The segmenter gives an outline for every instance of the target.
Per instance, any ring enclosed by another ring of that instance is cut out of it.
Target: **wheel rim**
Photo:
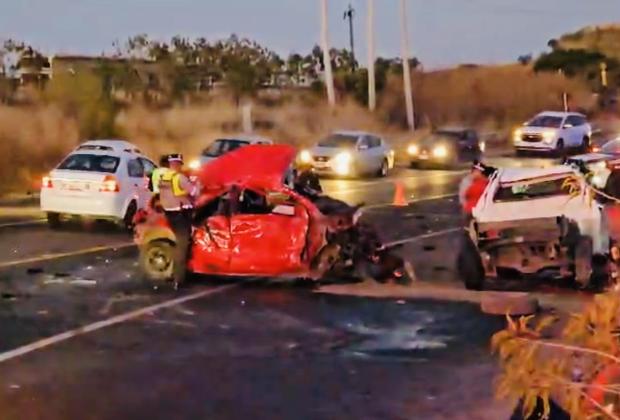
[[[173,263],[173,260],[170,252],[162,247],[158,246],[154,246],[156,247],[151,247],[148,251],[146,259],[147,264],[147,268],[150,272],[161,275],[165,274],[170,271]]]

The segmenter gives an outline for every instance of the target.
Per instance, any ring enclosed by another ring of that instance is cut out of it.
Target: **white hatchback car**
[[[131,228],[135,213],[146,206],[152,195],[149,186],[149,177],[156,165],[148,158],[142,154],[136,146],[128,142],[120,140],[94,140],[83,143],[74,150],[47,176],[43,177],[40,199],[41,210],[47,214],[48,225],[54,228],[59,227],[63,216],[85,216],[97,219],[110,219],[122,222],[125,227]]]
[[[585,153],[590,149],[590,144],[592,133],[592,128],[584,115],[572,112],[542,112],[526,123],[521,127],[515,130],[513,134],[513,140],[514,146],[518,154],[525,152],[544,152],[562,154],[568,149],[579,150]]]

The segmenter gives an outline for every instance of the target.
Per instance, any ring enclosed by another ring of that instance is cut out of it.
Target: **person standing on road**
[[[150,181],[151,185],[151,191],[155,194],[159,194],[159,184],[164,173],[166,173],[169,169],[168,155],[164,155],[160,157],[159,166],[153,170]]]
[[[311,165],[301,164],[297,168],[297,174],[294,181],[294,190],[298,193],[312,200],[320,196],[323,192],[319,177],[313,170]]]
[[[183,159],[181,154],[173,154],[168,156],[169,170],[163,173],[159,182],[160,202],[171,228],[175,235],[174,276],[175,289],[177,288],[185,281],[187,260],[191,242],[193,207],[193,200],[197,193],[197,188],[182,171],[183,165]]]
[[[495,173],[496,169],[485,165],[479,162],[474,162],[470,174],[464,178],[459,187],[459,200],[464,214],[469,221],[473,210],[487,187],[490,177]]]

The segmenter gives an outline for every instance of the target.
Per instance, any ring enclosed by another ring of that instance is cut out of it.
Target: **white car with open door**
[[[544,274],[559,278],[572,278],[582,287],[588,287],[604,281],[609,243],[607,225],[601,205],[591,199],[584,177],[569,166],[563,165],[546,168],[501,168],[491,179],[484,193],[473,210],[473,219],[463,240],[458,260],[459,271],[468,289],[482,289],[486,278],[501,278],[504,273],[517,272],[524,276],[540,275]]]
[[[132,228],[134,214],[140,209],[145,208],[152,195],[149,189],[149,177],[155,167],[154,163],[148,158],[133,144],[120,140],[94,140],[83,143],[74,150],[53,170],[43,178],[40,199],[41,210],[46,213],[49,226],[55,228],[60,226],[63,216],[81,216],[97,219],[109,219],[120,222],[127,228]]]

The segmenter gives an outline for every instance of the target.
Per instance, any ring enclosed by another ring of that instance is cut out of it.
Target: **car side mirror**
[[[294,216],[295,214],[295,208],[294,206],[286,205],[276,205],[272,211],[273,214],[281,215],[286,216]]]
[[[358,150],[362,151],[365,150],[366,150],[370,147],[366,144],[362,144],[358,146]]]

